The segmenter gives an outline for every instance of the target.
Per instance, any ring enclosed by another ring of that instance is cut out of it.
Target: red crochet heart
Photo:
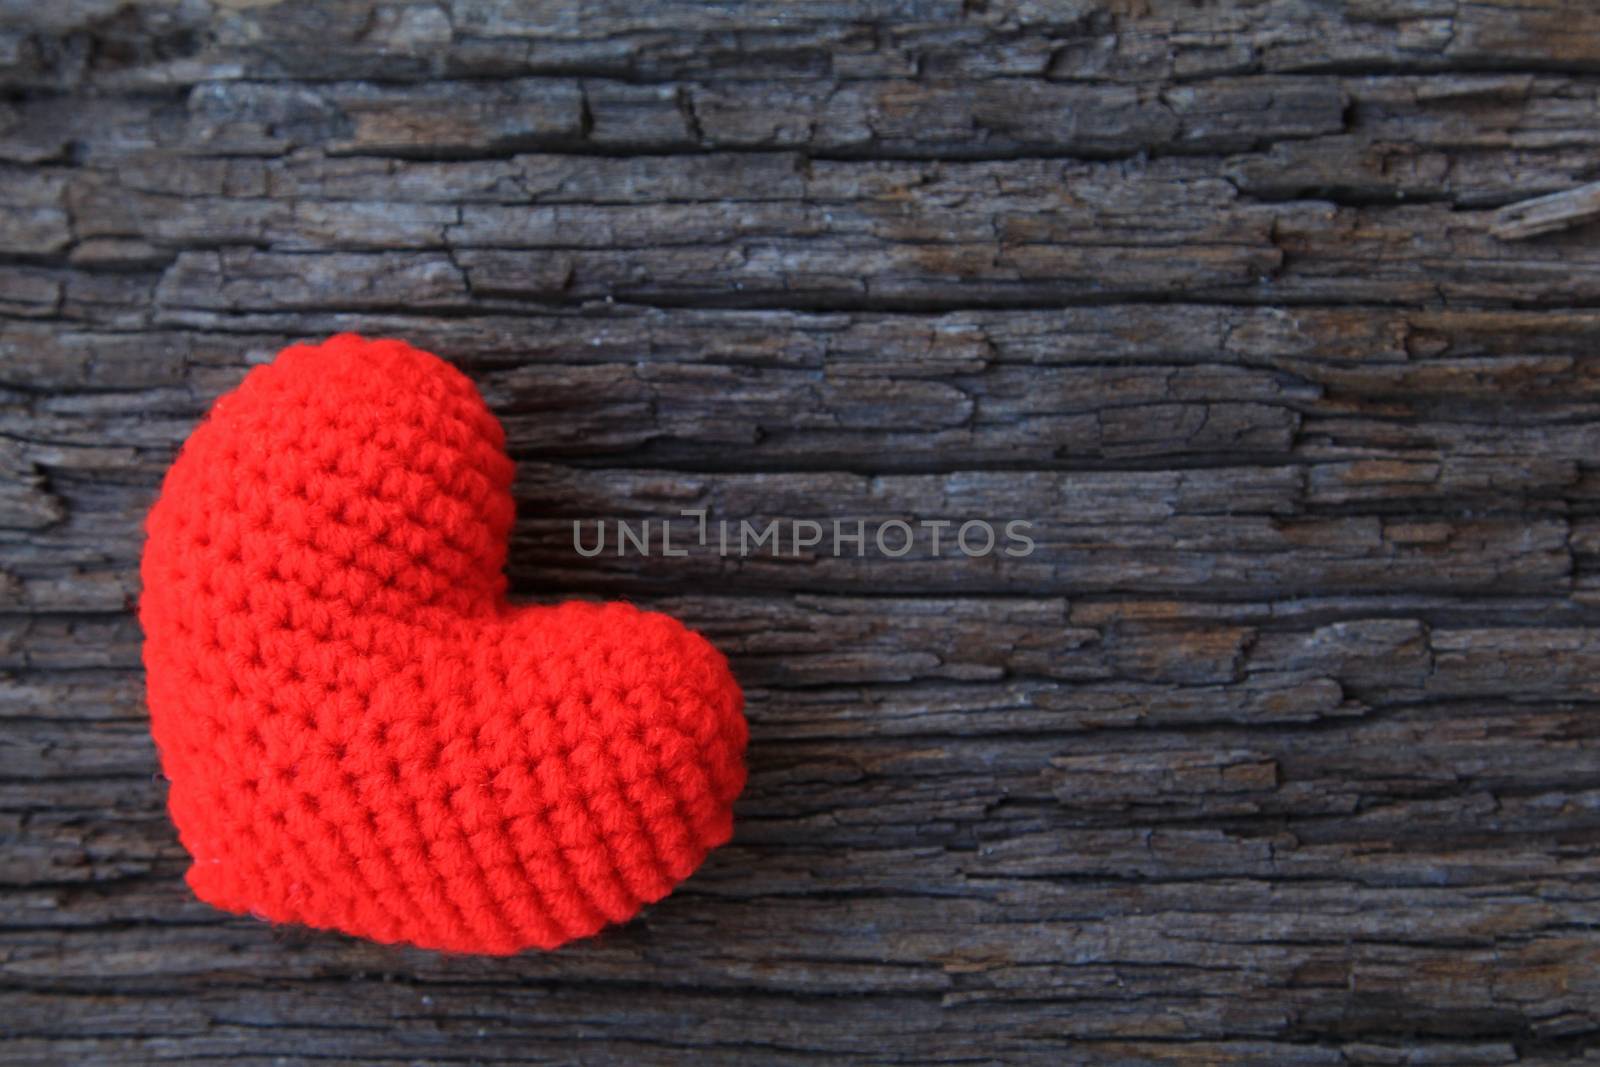
[[[291,346],[221,399],[182,449],[149,516],[141,605],[152,729],[170,785],[169,809],[193,862],[186,879],[200,898],[230,911],[435,948],[497,954],[584,937],[665,895],[732,833],[732,803],[744,784],[742,696],[721,654],[674,619],[621,603],[510,607],[502,571],[513,510],[503,432],[467,378],[436,357],[400,342],[340,335],[319,346]]]

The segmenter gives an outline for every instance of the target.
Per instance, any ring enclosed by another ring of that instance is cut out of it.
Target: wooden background
[[[1600,1060],[1600,237],[1593,225],[1514,242],[1488,232],[1496,207],[1600,179],[1600,10],[1584,0],[901,0],[744,3],[288,0],[6,0],[0,15],[0,1054],[6,1063],[292,1062],[1501,1064]],[[506,423],[520,470],[512,584],[520,596],[621,595],[678,613],[726,648],[749,695],[751,777],[736,838],[676,895],[594,941],[504,960],[453,958],[225,917],[190,898],[145,723],[134,604],[141,516],[176,448],[209,402],[284,343],[344,329],[405,336],[466,368]],[[1039,549],[1027,559],[769,557],[579,558],[570,520],[671,515],[684,506],[727,519],[1032,519]]]

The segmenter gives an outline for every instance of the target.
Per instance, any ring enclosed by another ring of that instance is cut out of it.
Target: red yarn
[[[674,619],[623,603],[511,607],[502,571],[514,509],[502,429],[467,378],[440,359],[401,342],[344,334],[317,346],[291,346],[219,401],[183,447],[149,516],[140,610],[153,732],[170,785],[169,810],[193,862],[186,879],[200,899],[230,911],[432,948],[500,954],[584,937],[664,896],[732,834],[731,804],[745,783],[743,698],[720,652]]]

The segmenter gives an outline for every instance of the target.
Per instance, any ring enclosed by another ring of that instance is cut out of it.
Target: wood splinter
[[[1490,231],[1493,236],[1505,240],[1521,240],[1581,225],[1600,217],[1600,181],[1565,191],[1530,199],[1506,206],[1497,211],[1491,220]]]

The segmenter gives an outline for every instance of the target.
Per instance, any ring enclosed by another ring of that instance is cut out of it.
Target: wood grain
[[[1600,1062],[1600,361],[1600,247],[1593,224],[1506,233],[1525,200],[1578,204],[1600,172],[1600,13],[1584,0],[1262,0],[1252,3],[837,0],[792,4],[62,0],[0,6],[0,1057],[6,1063],[283,1062],[1476,1064]],[[135,603],[141,519],[175,450],[212,400],[287,342],[346,329],[405,336],[464,367],[505,422],[520,474],[510,573],[518,596],[620,595],[677,613],[725,647],[749,695],[751,779],[734,844],[638,921],[557,953],[488,961],[388,948],[221,915],[190,898],[144,718]],[[684,508],[734,523],[1031,521],[1030,556],[827,551],[579,556],[572,523],[692,521]]]

